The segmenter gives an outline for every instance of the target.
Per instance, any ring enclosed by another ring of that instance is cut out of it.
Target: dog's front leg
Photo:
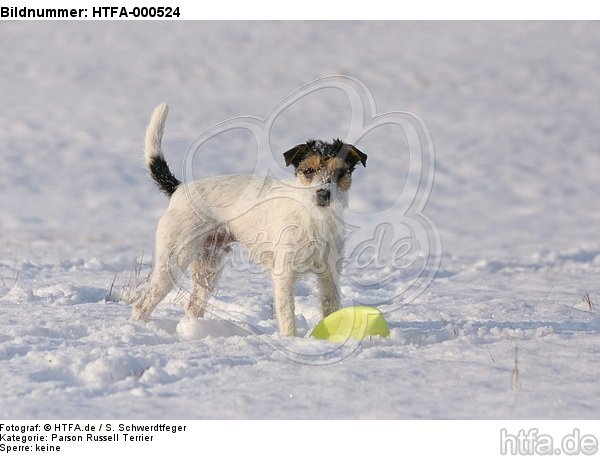
[[[275,310],[278,322],[279,331],[282,336],[295,336],[296,334],[295,309],[294,292],[294,285],[295,281],[293,277],[285,276],[286,277],[276,276],[272,276],[273,285]]]
[[[318,276],[318,283],[319,299],[323,317],[325,317],[341,308],[341,303],[337,277],[330,271],[327,272]]]

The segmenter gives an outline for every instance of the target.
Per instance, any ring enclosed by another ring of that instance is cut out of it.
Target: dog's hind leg
[[[208,298],[213,291],[220,275],[221,255],[214,255],[206,254],[193,261],[191,266],[192,272],[193,289],[189,301],[185,307],[185,312],[187,316],[194,318],[203,317],[207,308]]]
[[[194,318],[203,317],[206,310],[209,298],[215,287],[222,270],[224,258],[230,249],[229,245],[234,239],[232,235],[223,227],[218,227],[204,238],[202,250],[200,256],[192,262],[192,275],[193,289],[188,303],[185,307],[185,312],[187,316]]]
[[[135,320],[147,321],[156,306],[162,301],[177,282],[189,265],[191,259],[189,246],[180,244],[173,241],[174,235],[168,236],[163,233],[171,234],[173,231],[165,230],[161,220],[157,234],[157,240],[155,258],[155,263],[150,280],[149,286],[140,299],[134,304],[131,317]]]
[[[157,263],[152,273],[149,287],[138,301],[134,304],[132,312],[132,319],[136,320],[147,321],[155,307],[163,300],[172,288],[179,275],[175,270],[176,268],[171,269],[168,264],[159,264]]]

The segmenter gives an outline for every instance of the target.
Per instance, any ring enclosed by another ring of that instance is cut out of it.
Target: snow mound
[[[133,380],[139,380],[146,371],[151,367],[151,363],[143,358],[135,357],[125,353],[117,351],[109,351],[108,353],[86,363],[80,371],[79,377],[86,385],[93,386],[100,386],[114,383],[128,379]]]
[[[220,337],[243,336],[247,336],[253,333],[241,327],[230,321],[224,320],[199,319],[195,318],[183,317],[177,326],[176,331],[184,340],[190,340],[201,339],[209,337]]]

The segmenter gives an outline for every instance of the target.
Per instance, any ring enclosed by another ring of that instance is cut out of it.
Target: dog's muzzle
[[[318,206],[324,207],[329,206],[331,194],[330,190],[325,189],[321,189],[316,191],[317,203]]]

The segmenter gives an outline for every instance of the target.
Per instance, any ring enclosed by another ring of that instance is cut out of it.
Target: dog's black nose
[[[320,206],[329,206],[330,196],[331,195],[330,190],[325,189],[321,189],[317,191],[316,192],[317,200],[317,204]]]

